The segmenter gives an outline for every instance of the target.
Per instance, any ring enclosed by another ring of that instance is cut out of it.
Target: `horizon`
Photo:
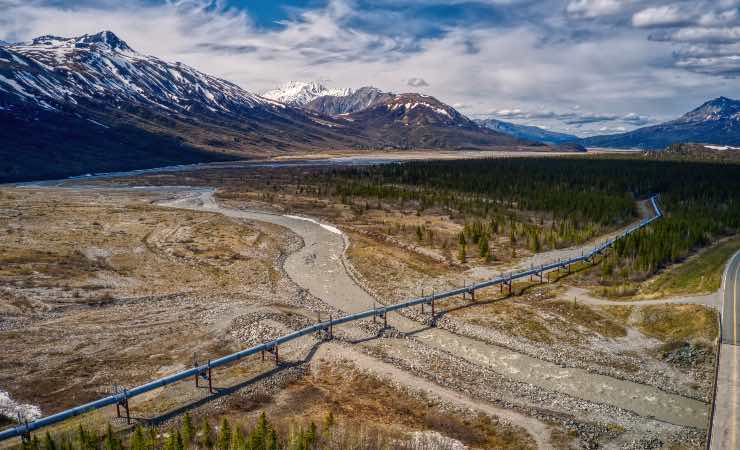
[[[674,119],[708,101],[740,90],[737,26],[739,2],[732,0],[689,2],[588,0],[444,2],[419,0],[401,5],[388,0],[373,4],[351,0],[278,2],[269,5],[240,1],[137,1],[136,13],[105,0],[68,1],[55,0],[30,2],[0,1],[7,13],[0,21],[0,40],[19,43],[45,34],[70,37],[110,30],[139,52],[173,62],[179,61],[205,73],[228,80],[257,95],[291,81],[319,81],[331,88],[375,87],[388,92],[416,92],[436,97],[473,119],[490,118],[581,136],[617,133]]]

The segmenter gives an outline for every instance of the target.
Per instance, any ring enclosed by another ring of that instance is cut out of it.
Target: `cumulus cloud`
[[[632,16],[632,22],[633,26],[641,28],[677,26],[689,23],[692,18],[692,14],[682,10],[676,5],[664,5],[662,6],[646,8],[636,13]]]
[[[499,117],[539,123],[556,130],[592,133],[605,123],[633,128],[644,122],[628,114],[637,110],[639,117],[674,117],[712,97],[740,92],[740,82],[730,78],[719,83],[713,75],[730,76],[735,73],[737,48],[725,40],[685,36],[693,29],[720,30],[735,27],[728,0],[697,0],[700,6],[689,25],[671,26],[637,20],[641,28],[631,20],[638,12],[675,3],[662,0],[508,0],[480,1],[492,9],[489,23],[477,16],[473,22],[449,21],[428,31],[435,21],[404,10],[406,3],[380,0],[372,6],[392,5],[388,14],[366,13],[366,1],[331,0],[324,6],[291,10],[291,14],[271,27],[260,27],[247,9],[236,8],[218,0],[169,0],[162,3],[137,0],[122,5],[111,0],[87,0],[69,5],[62,0],[0,0],[0,40],[19,41],[45,34],[71,36],[111,29],[138,51],[172,61],[180,61],[208,73],[228,79],[254,92],[263,92],[290,80],[331,79],[334,87],[376,86],[384,90],[399,92],[418,87],[445,102],[457,105],[471,116],[506,109]],[[469,12],[470,1],[409,0],[417,7],[446,10],[456,5]],[[516,104],[516,108],[495,107]],[[383,27],[376,27],[382,17]]]
[[[411,87],[426,87],[430,85],[422,78],[412,77],[407,80],[407,85]]]
[[[631,0],[572,0],[567,3],[566,9],[567,13],[572,16],[584,18],[592,18],[615,15],[624,11],[629,7],[632,2]]]

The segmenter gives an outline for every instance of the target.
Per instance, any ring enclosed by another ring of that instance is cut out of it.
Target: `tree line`
[[[627,267],[631,273],[650,274],[723,236],[737,233],[740,229],[740,164],[690,161],[659,161],[635,157],[514,158],[438,161],[418,161],[324,171],[315,181],[323,193],[348,198],[355,197],[418,203],[421,208],[442,207],[460,211],[466,224],[460,243],[461,260],[471,244],[477,246],[481,255],[487,255],[488,238],[498,233],[508,233],[513,241],[524,240],[533,251],[562,242],[585,240],[603,227],[622,224],[636,216],[635,200],[657,193],[665,214],[664,219],[618,243],[608,273],[616,265]],[[540,221],[514,223],[512,211],[536,211]]]

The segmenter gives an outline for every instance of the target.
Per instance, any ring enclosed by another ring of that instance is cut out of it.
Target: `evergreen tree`
[[[241,427],[237,425],[232,432],[231,450],[246,450],[246,440]]]
[[[129,447],[130,445],[130,450],[148,450],[143,430],[141,426],[137,425],[131,437]]]
[[[207,418],[204,418],[200,434],[200,445],[202,449],[212,449],[213,445],[212,429],[209,423]]]
[[[333,413],[330,409],[324,419],[324,426],[323,430],[324,434],[329,434],[334,425],[335,421]]]
[[[122,450],[122,446],[120,441],[114,436],[111,425],[109,423],[107,426],[104,442],[104,450]]]
[[[479,256],[485,260],[488,261],[490,257],[490,251],[488,239],[486,236],[481,236],[479,239]]]
[[[315,444],[317,440],[317,429],[315,423],[311,421],[308,429],[305,434],[304,439],[306,449],[312,449]]]
[[[49,432],[46,432],[43,443],[43,450],[56,450],[56,444],[54,440],[52,438]]]
[[[226,417],[222,418],[221,428],[220,426],[218,441],[217,446],[218,450],[229,450],[231,439],[231,428],[229,423]]]
[[[182,429],[182,433],[183,443],[186,449],[191,444],[194,434],[194,430],[191,415],[187,411],[183,419]]]
[[[461,263],[465,263],[466,261],[466,248],[465,244],[459,245],[458,258]]]

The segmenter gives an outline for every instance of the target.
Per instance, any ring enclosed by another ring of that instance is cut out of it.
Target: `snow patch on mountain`
[[[139,54],[109,30],[95,34],[69,38],[49,35],[38,37],[29,42],[0,46],[0,58],[10,62],[9,67],[0,68],[0,89],[49,109],[50,105],[102,99],[118,103],[124,101],[140,105],[153,106],[169,111],[190,111],[196,106],[212,112],[232,113],[251,108],[285,108],[282,104],[251,93],[232,83],[203,73],[181,63],[169,63],[155,57]]]
[[[344,89],[334,88],[328,88],[320,82],[289,81],[281,87],[266,92],[262,94],[263,97],[293,106],[304,106],[317,98],[326,96],[335,97],[344,97],[352,94],[353,90],[349,88]]]

